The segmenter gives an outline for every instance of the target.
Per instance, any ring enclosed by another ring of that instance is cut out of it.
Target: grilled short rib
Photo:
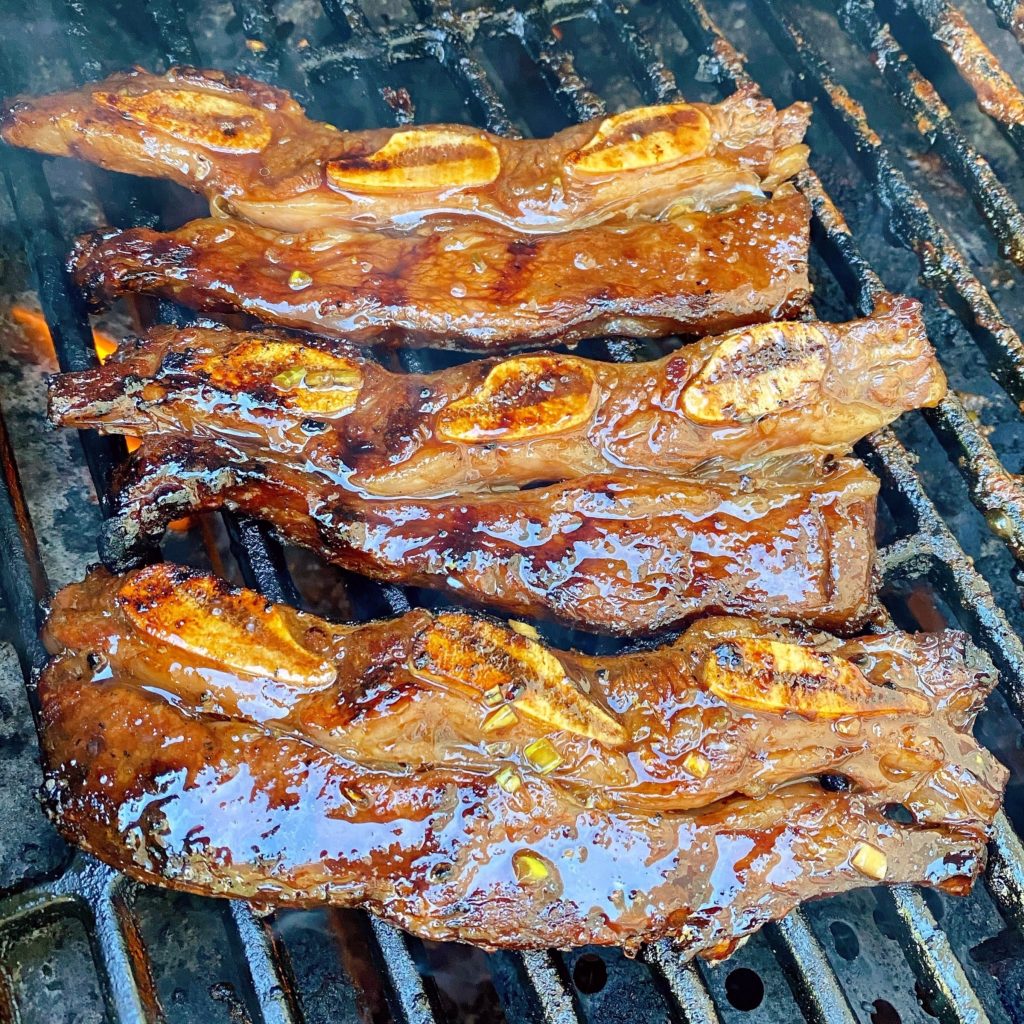
[[[907,410],[937,404],[947,388],[915,300],[887,295],[871,317],[844,324],[790,322],[755,326],[699,341],[657,361],[628,364],[601,362],[555,353],[478,360],[428,374],[395,374],[339,340],[199,327],[156,327],[143,338],[125,342],[103,367],[55,376],[50,382],[50,418],[55,424],[124,433],[221,439],[284,465],[311,467],[365,495],[421,497],[641,470],[678,477],[711,458],[734,461],[805,448],[841,451]]]
[[[841,643],[824,635],[796,635],[736,618],[705,619],[665,647],[602,658],[548,649],[529,634],[468,613],[413,611],[394,621],[340,627],[182,568],[159,564],[119,578],[98,571],[57,595],[43,635],[52,657],[39,680],[46,802],[65,837],[140,880],[271,905],[360,905],[424,937],[469,941],[491,948],[626,944],[672,936],[687,954],[723,955],[732,943],[806,899],[874,883],[921,882],[963,892],[983,866],[986,840],[1007,773],[970,735],[973,719],[994,681],[991,666],[961,633],[875,635]]]
[[[171,520],[198,512],[227,508],[271,523],[284,540],[309,547],[334,564],[379,580],[447,590],[455,599],[522,616],[549,618],[584,631],[634,636],[650,635],[710,612],[748,614],[788,619],[846,631],[862,623],[873,608],[876,480],[857,460],[807,457],[778,460],[702,478],[671,480],[648,475],[591,477],[524,491],[423,499],[367,499],[319,475],[267,460],[242,458],[221,444],[174,439],[144,443],[118,475],[112,516],[103,524],[100,551],[106,565],[119,570],[149,558]]]
[[[429,217],[484,219],[524,233],[558,232],[608,220],[660,215],[674,208],[707,210],[770,192],[806,165],[807,149],[802,143],[810,108],[802,102],[778,112],[769,101],[744,90],[716,105],[679,103],[638,109],[571,127],[548,139],[507,139],[463,125],[409,126],[346,133],[309,119],[288,94],[248,78],[188,68],[172,68],[162,77],[137,70],[68,93],[14,100],[2,122],[5,141],[55,155],[79,157],[117,171],[168,178],[205,195],[217,210],[288,232],[319,228],[404,228]]]
[[[305,329],[362,343],[390,343],[483,351],[533,348],[603,335],[646,337],[712,332],[793,315],[805,305],[810,293],[807,271],[809,205],[802,195],[791,191],[719,213],[683,213],[666,220],[599,225],[564,234],[525,238],[501,228],[460,223],[404,234],[313,230],[294,235],[237,221],[205,218],[164,234],[148,228],[92,232],[79,240],[68,264],[94,308],[126,293],[140,292],[168,297],[198,310],[244,312],[276,325]]]

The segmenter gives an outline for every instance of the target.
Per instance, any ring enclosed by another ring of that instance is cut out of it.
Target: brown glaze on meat
[[[408,497],[440,495],[639,470],[677,476],[712,458],[738,461],[803,448],[843,450],[908,409],[935,405],[945,392],[945,379],[931,349],[916,300],[887,296],[872,317],[843,324],[793,322],[761,325],[703,340],[654,362],[615,365],[552,352],[509,359],[481,359],[426,375],[393,373],[339,341],[198,327],[154,329],[144,338],[125,343],[104,366],[50,379],[50,418],[54,423],[115,433],[220,439],[270,460],[311,467],[363,494]]]
[[[52,657],[39,682],[48,807],[66,838],[142,881],[273,905],[360,905],[426,938],[470,941],[492,948],[627,944],[672,936],[687,954],[714,954],[808,898],[878,883],[924,882],[962,893],[983,866],[987,836],[1007,774],[970,736],[973,719],[994,681],[991,667],[960,633],[878,635],[842,643],[823,635],[801,637],[733,618],[705,620],[660,649],[603,658],[552,650],[520,632],[473,614],[414,611],[392,622],[339,627],[181,568],[161,565],[118,578],[99,572],[58,594],[43,635]],[[834,793],[806,780],[825,772]]]
[[[161,295],[203,311],[244,311],[265,321],[363,342],[399,341],[405,344],[489,351],[574,342],[601,334],[646,337],[718,331],[795,314],[809,298],[807,263],[809,208],[806,198],[788,188],[769,201],[749,203],[721,213],[680,214],[668,220],[599,225],[564,234],[524,238],[499,227],[461,222],[403,235],[319,230],[290,235],[236,221],[201,219],[166,234],[143,228],[95,232],[80,239],[70,259],[70,269],[94,306],[132,291]]]
[[[712,209],[769,192],[806,166],[807,148],[802,144],[810,108],[801,102],[780,112],[767,100],[743,91],[716,105],[681,103],[637,109],[572,127],[547,140],[511,140],[464,125],[409,126],[348,133],[310,120],[286,93],[250,79],[217,72],[174,67],[161,77],[138,70],[71,92],[13,101],[3,121],[2,136],[10,143],[61,156],[75,156],[114,170],[171,179],[206,196],[216,208],[276,229],[407,227],[427,217],[472,216],[530,233],[561,231],[589,226],[611,218],[661,215],[672,209]]]
[[[805,621],[846,631],[863,621],[872,606],[876,480],[856,460],[828,460],[823,471],[814,457],[792,463],[772,462],[738,473],[672,481],[649,476],[592,478],[523,492],[427,499],[365,499],[317,475],[266,461],[240,459],[222,446],[179,440],[143,443],[120,476],[113,517],[104,524],[101,554],[113,569],[135,564],[155,545],[171,520],[198,511],[227,508],[269,521],[286,540],[313,548],[334,564],[383,580],[450,590],[456,598],[523,616],[551,617],[580,630],[646,636],[708,612],[743,613]]]

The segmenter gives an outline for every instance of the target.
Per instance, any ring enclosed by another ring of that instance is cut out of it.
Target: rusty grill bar
[[[386,97],[403,82],[403,62],[426,59],[441,67],[469,110],[450,119],[471,119],[501,133],[517,134],[516,122],[476,50],[476,35],[484,30],[515,41],[565,116],[579,120],[605,111],[584,70],[589,57],[562,27],[581,22],[606,46],[642,103],[662,102],[680,97],[674,74],[658,57],[659,44],[625,3],[575,0],[504,10],[411,0],[419,25],[378,28],[356,0],[321,0],[335,37],[297,52],[282,43],[281,22],[271,0],[233,0],[237,32],[256,43],[238,52],[238,69],[281,84],[306,101],[327,95],[346,78],[365,84],[367,116],[373,123],[403,122],[407,112]],[[788,16],[782,0],[757,0],[756,9],[775,42],[886,207],[889,228],[920,259],[922,282],[954,308],[1000,386],[1015,403],[1024,399],[1024,344],[965,255],[933,215],[857,102]],[[913,458],[891,430],[862,444],[861,453],[882,479],[884,500],[899,528],[879,556],[885,582],[926,581],[995,660],[1003,676],[1001,691],[1017,718],[1024,721],[1024,649],[1002,609],[922,485]],[[85,922],[110,1018],[126,1022],[182,1019],[161,1005],[135,915],[136,887],[91,858],[76,854],[58,876],[0,898],[0,953],[9,935],[39,919],[70,913]],[[865,0],[844,0],[838,10],[843,26],[873,60],[885,85],[966,190],[1004,255],[1024,266],[1024,216],[1016,201],[886,25],[886,12]],[[91,332],[82,305],[61,270],[68,240],[58,226],[42,162],[26,153],[4,152],[8,190],[62,368],[80,369],[94,360]],[[917,890],[880,891],[879,908],[895,922],[931,1014],[945,1022],[1009,1020],[977,992],[929,902]],[[1020,567],[1024,565],[1024,492],[961,400],[954,393],[925,417],[935,437],[964,478],[969,496]],[[18,476],[15,452],[0,419],[0,583],[26,671],[41,663],[37,609],[46,596],[45,572]],[[766,929],[766,939],[798,1008],[808,1021],[844,1024],[866,1020],[864,1007],[853,1003],[804,911]],[[289,1024],[307,1020],[284,942],[243,904],[231,902],[227,914],[248,981],[239,1018]],[[490,970],[507,1019],[557,1023],[588,1019],[588,1006],[560,954],[492,956]],[[381,973],[391,1015],[405,1024],[426,1024],[447,1018],[432,981],[421,972],[415,941],[379,921],[369,925],[369,957]],[[799,184],[814,206],[816,251],[845,288],[849,306],[867,312],[882,286],[817,175],[807,171]],[[662,995],[668,1015],[695,1024],[737,1018],[708,969],[685,965],[666,942],[642,952],[645,987]],[[751,81],[740,53],[725,39],[699,0],[668,0],[662,6],[723,94]],[[298,600],[279,545],[256,523],[227,519],[228,536],[243,577],[273,600]],[[1024,849],[1005,813],[998,818],[986,888],[1005,922],[1024,926]],[[189,30],[191,7],[180,0],[148,0],[134,16],[146,21],[167,61],[211,64]],[[57,1],[72,64],[84,80],[114,70],[101,56],[95,11],[75,0]],[[144,182],[128,197],[97,185],[106,214],[113,223],[158,219],[158,206]],[[81,444],[103,508],[112,470],[124,453],[123,441],[82,434]],[[400,613],[410,605],[402,589],[348,577],[350,595],[367,614]],[[1014,0],[988,0],[999,20],[1024,43],[1024,16]],[[930,31],[952,8],[935,0],[914,0],[913,9]],[[603,353],[614,359],[642,359],[652,351],[643,343],[609,342]],[[19,1018],[0,971],[0,1022]],[[429,353],[402,353],[406,369],[429,368]],[[180,311],[161,304],[160,316],[174,319]],[[1018,129],[1002,124],[1018,145]]]

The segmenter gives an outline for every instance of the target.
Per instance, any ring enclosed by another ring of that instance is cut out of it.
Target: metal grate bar
[[[253,989],[252,995],[259,1008],[264,1024],[298,1024],[301,1018],[297,998],[287,974],[281,968],[282,954],[277,948],[266,924],[255,915],[249,905],[241,901],[231,900],[228,905],[234,935],[237,936],[242,954],[249,967],[249,979]]]
[[[163,47],[169,58],[171,63],[194,64],[198,63],[198,55],[194,41],[186,26],[189,20],[185,15],[177,0],[144,0],[144,5],[155,27]]]
[[[681,97],[674,75],[658,58],[653,48],[628,19],[628,6],[620,0],[600,0],[596,7],[599,22],[606,33],[612,37],[628,61],[633,79],[645,83],[645,91],[649,100],[655,103],[675,102]]]
[[[375,940],[375,956],[388,981],[387,995],[391,1009],[399,1024],[436,1024],[439,1018],[436,1014],[421,978],[414,964],[405,936],[396,928],[369,914],[370,928]]]
[[[964,1024],[988,1024],[989,1018],[978,996],[974,991],[944,932],[940,928],[920,892],[905,886],[898,886],[879,894],[879,899],[895,908],[897,918],[904,933],[904,947],[908,957],[928,984],[928,989],[937,999],[936,1008],[944,1020]]]
[[[990,862],[988,876],[988,885],[1002,911],[1018,929],[1024,929],[1024,845],[1014,831],[1003,810],[996,816],[994,832],[990,850]]]
[[[452,9],[451,0],[410,0],[413,7],[424,21],[428,32],[434,31],[442,42],[440,62],[453,81],[462,85],[481,111],[486,127],[493,133],[516,137],[521,135],[508,113],[498,93],[482,65],[472,53],[468,37],[463,29],[459,18]]]
[[[6,154],[5,176],[17,223],[22,235],[43,312],[46,318],[57,355],[66,369],[79,370],[95,365],[96,359],[87,315],[80,296],[71,286],[63,270],[67,247],[54,219],[52,199],[38,157],[17,150]],[[102,510],[107,511],[107,491],[112,472],[125,451],[123,443],[117,444],[91,433],[82,439],[85,458],[95,481],[103,486],[99,491]]]
[[[523,30],[523,42],[531,59],[541,70],[549,87],[562,104],[567,114],[574,119],[582,121],[602,115],[606,109],[603,101],[592,91],[576,69],[574,58],[561,43],[542,0],[532,0],[524,13]]]
[[[643,948],[640,954],[686,1024],[718,1024],[720,1019],[710,994],[695,966],[689,962],[684,962],[673,948],[669,940],[663,940]]]
[[[860,159],[890,214],[890,223],[896,233],[921,259],[924,281],[937,292],[951,290],[961,307],[969,310],[976,330],[971,332],[988,359],[993,375],[1018,403],[1024,398],[1024,348],[1017,333],[1008,325],[987,291],[969,268],[965,257],[933,218],[923,198],[897,168],[876,133],[869,127],[862,107],[836,81],[831,68],[793,24],[776,0],[757,0],[771,31],[799,71],[820,87],[853,158]],[[1024,489],[1008,473],[998,482],[982,470],[997,458],[984,436],[971,419],[960,411],[959,400],[952,394],[935,410],[926,411],[926,418],[940,436],[953,434],[969,459],[956,461],[973,497],[992,529],[1007,542],[1015,557],[1024,552]]]
[[[996,16],[1000,24],[1014,35],[1018,42],[1024,47],[1024,4],[1018,0],[988,0],[988,4]]]
[[[834,971],[829,967],[826,955],[802,912],[793,912],[783,919],[773,924],[767,933],[769,942],[775,954],[786,970],[795,996],[806,1019],[817,1024],[857,1024],[857,1018]],[[808,966],[826,964],[827,970],[810,972]]]
[[[79,874],[79,884],[86,889],[89,908],[93,917],[93,927],[88,930],[94,959],[99,966],[108,1001],[112,1005],[119,1020],[133,1020],[137,1017],[153,1024],[164,1021],[164,1015],[157,997],[138,923],[130,906],[128,892],[135,886],[113,869],[90,858]]]
[[[541,1020],[546,1024],[576,1024],[581,1016],[554,954],[548,951],[529,951],[518,955],[523,976],[541,1010]]]
[[[1024,152],[1024,126],[1013,112],[1024,106],[1024,98],[1016,85],[961,11],[944,0],[910,0],[913,6],[962,77],[973,90],[982,111],[992,118],[1019,152]]]
[[[48,585],[37,542],[26,504],[10,439],[3,416],[0,410],[0,470],[4,484],[0,489],[0,592],[10,622],[16,626],[16,634],[12,638],[24,671],[33,667],[38,650],[37,646],[27,642],[27,638],[35,637],[39,626],[39,604],[47,595]],[[17,551],[25,551],[25,558],[12,557]],[[3,552],[10,553],[9,557],[3,558]]]
[[[1020,266],[1024,266],[1024,214],[986,160],[968,140],[934,87],[917,69],[888,28],[879,20],[871,0],[846,0],[837,9],[844,27],[859,41],[892,93],[908,113],[911,121],[928,143],[935,146],[969,193],[983,219],[998,240],[1004,255]]]

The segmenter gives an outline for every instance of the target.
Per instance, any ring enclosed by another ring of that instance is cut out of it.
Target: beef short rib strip
[[[651,363],[607,363],[556,353],[478,360],[428,374],[395,374],[338,340],[200,327],[159,327],[125,344],[102,367],[50,378],[50,419],[57,424],[117,433],[221,439],[284,465],[313,467],[362,494],[404,497],[439,495],[638,470],[676,476],[713,457],[735,462],[776,452],[814,448],[841,451],[906,410],[938,403],[946,389],[915,300],[887,295],[871,317],[844,324],[794,322],[760,325],[705,339]]]
[[[380,580],[448,590],[458,599],[517,615],[551,618],[584,631],[646,636],[709,612],[766,615],[848,630],[862,622],[872,608],[876,479],[854,460],[788,459],[702,479],[603,476],[524,491],[425,499],[366,499],[321,477],[267,461],[239,458],[220,445],[176,439],[143,443],[117,480],[114,515],[103,525],[101,553],[107,566],[122,569],[147,557],[171,520],[200,511],[230,509],[268,521],[284,539],[313,549],[335,564]]]
[[[841,643],[824,635],[799,636],[734,618],[704,620],[666,647],[599,659],[550,649],[523,633],[469,613],[413,611],[394,621],[340,627],[180,568],[160,564],[120,578],[98,571],[57,595],[43,637],[52,657],[39,683],[47,803],[64,837],[142,881],[273,905],[360,905],[427,939],[471,941],[490,948],[639,943],[671,935],[688,956],[721,951],[802,900],[878,883],[922,882],[963,893],[984,864],[986,839],[1007,773],[969,734],[975,715],[995,680],[990,666],[961,633],[875,635]],[[805,780],[825,771],[834,793]]]
[[[93,232],[79,240],[68,265],[94,308],[128,292],[161,295],[202,311],[247,313],[267,322],[366,343],[386,342],[493,352],[575,342],[602,334],[646,337],[713,332],[793,315],[806,303],[810,288],[807,273],[809,204],[789,187],[771,200],[748,203],[724,212],[683,214],[661,221],[596,226],[564,234],[523,238],[498,227],[457,224],[402,235],[316,230],[291,235],[237,221],[205,218],[164,234],[147,228]]]
[[[316,228],[403,228],[429,217],[476,218],[527,233],[566,231],[618,217],[659,216],[672,208],[713,209],[754,196],[763,196],[806,166],[807,148],[802,144],[810,108],[801,102],[779,112],[765,99],[743,91],[715,105],[679,103],[638,109],[573,126],[548,139],[512,140],[464,125],[430,125],[347,132],[310,120],[289,95],[257,81],[213,71],[174,67],[161,77],[138,70],[69,92],[12,101],[2,124],[5,141],[49,154],[78,157],[117,171],[168,178],[205,195],[214,207],[262,225],[292,232]]]

